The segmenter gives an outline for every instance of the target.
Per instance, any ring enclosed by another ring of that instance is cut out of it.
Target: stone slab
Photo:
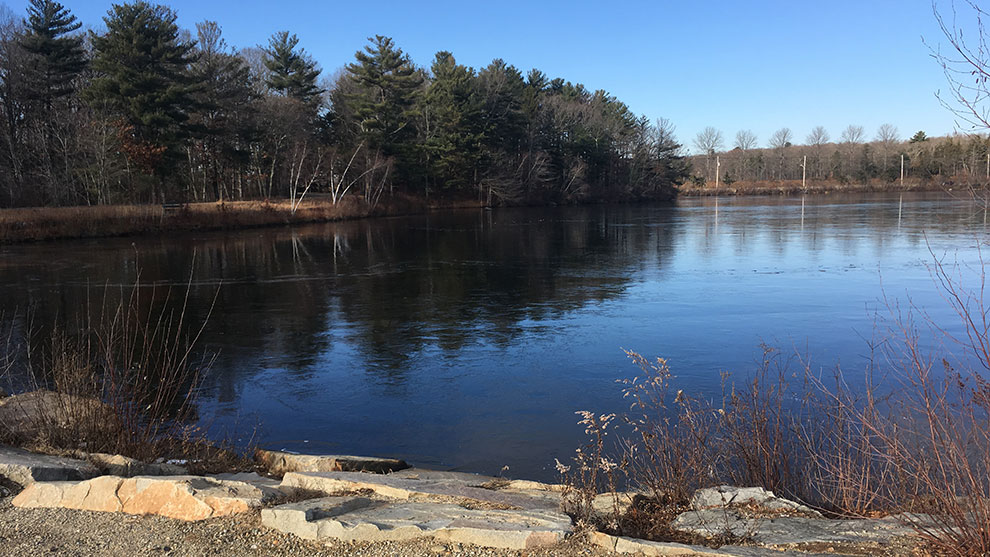
[[[184,475],[188,472],[183,466],[166,463],[147,463],[125,456],[100,453],[87,453],[84,458],[106,475],[126,477],[143,476],[163,476]]]
[[[779,557],[785,555],[799,555],[803,557],[835,557],[835,555],[800,552],[783,552],[767,548],[735,546],[726,546],[716,549],[706,547],[664,542],[657,542],[632,538],[610,535],[599,532],[593,532],[590,536],[590,542],[595,545],[619,554],[633,554],[651,557],[685,556],[702,557]]]
[[[370,472],[384,474],[409,468],[408,464],[401,460],[397,459],[343,455],[318,455],[298,454],[281,451],[267,450],[258,450],[255,454],[255,459],[272,474],[280,476],[290,472],[330,472],[335,471]]]
[[[284,491],[307,490],[330,495],[368,490],[382,497],[404,500],[415,499],[425,499],[453,501],[463,504],[486,505],[493,508],[541,510],[556,510],[560,503],[560,492],[504,489],[488,489],[481,486],[493,478],[459,473],[420,471],[416,473],[380,475],[351,472],[286,473],[279,488]]]
[[[720,486],[713,488],[698,489],[694,494],[691,501],[692,508],[699,510],[708,508],[725,507],[736,505],[754,505],[770,511],[800,513],[819,518],[823,516],[817,511],[799,503],[778,497],[772,492],[760,487],[747,487]]]
[[[479,510],[448,503],[384,500],[365,497],[329,497],[284,505],[262,510],[262,523],[266,526],[311,540],[328,539],[368,542],[398,541],[429,537],[446,542],[465,543],[486,547],[518,550],[555,544],[563,540],[572,528],[570,518],[560,512],[544,510]]]
[[[80,482],[37,482],[30,485],[11,502],[17,508],[61,508],[145,515],[156,515],[183,520],[193,521],[239,513],[257,507],[282,493],[268,485],[234,480],[195,476],[145,477],[124,478],[117,476],[103,476]]]
[[[680,530],[708,536],[730,533],[736,536],[751,539],[757,543],[768,546],[783,546],[812,543],[859,544],[882,543],[896,538],[913,535],[915,531],[896,520],[888,519],[849,519],[845,520],[801,517],[749,518],[732,509],[709,509],[682,513],[672,523],[673,527]]]
[[[21,449],[4,446],[0,446],[0,477],[21,487],[25,487],[30,484],[39,481],[58,481],[83,480],[97,476],[100,472],[86,461],[68,458],[32,453]]]

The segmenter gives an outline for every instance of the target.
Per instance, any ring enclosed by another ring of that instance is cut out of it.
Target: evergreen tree
[[[195,61],[194,43],[180,40],[175,13],[167,6],[150,4],[143,1],[113,6],[104,19],[107,31],[104,35],[90,34],[94,52],[92,67],[96,74],[84,95],[94,106],[120,119],[123,149],[132,162],[148,174],[157,174],[164,186],[164,171],[180,157],[179,147],[188,134],[187,120],[195,105],[192,95],[196,87],[189,71],[190,64]]]
[[[483,118],[485,123],[485,137],[490,149],[516,152],[520,146],[524,130],[525,118],[522,109],[526,84],[519,70],[500,59],[496,59],[479,72],[477,81],[478,91],[484,106]]]
[[[429,170],[435,182],[443,189],[462,188],[471,184],[480,156],[480,145],[483,134],[480,128],[481,105],[474,91],[474,69],[457,64],[452,54],[443,50],[436,54],[431,70],[433,77],[425,96],[426,121],[430,132],[425,142],[425,147],[429,157]]]
[[[424,77],[414,66],[408,56],[395,46],[391,38],[379,35],[369,40],[372,44],[355,53],[357,62],[348,65],[347,70],[360,88],[349,100],[354,114],[359,122],[362,138],[373,148],[380,148],[388,156],[396,155],[403,141],[411,136],[414,128],[410,125],[415,114],[416,102]]]
[[[36,57],[30,78],[30,96],[32,100],[40,100],[49,111],[54,99],[68,95],[75,90],[74,81],[83,70],[87,63],[82,44],[82,36],[70,35],[81,27],[81,23],[61,4],[53,0],[31,0],[28,10],[27,31],[22,40],[22,44],[25,50]]]
[[[193,80],[201,85],[194,95],[198,109],[191,120],[200,150],[204,158],[204,179],[212,190],[216,199],[224,197],[221,190],[224,184],[224,170],[231,164],[241,166],[246,165],[249,155],[249,142],[257,135],[253,120],[255,93],[251,82],[250,69],[242,58],[232,53],[223,38],[220,26],[211,20],[197,24],[198,54],[196,62],[191,67]]]
[[[296,50],[299,40],[294,34],[290,35],[288,31],[280,31],[272,36],[269,40],[268,47],[264,49],[264,65],[270,72],[267,78],[266,83],[271,90],[307,104],[313,104],[317,102],[323,91],[317,84],[320,71],[315,62],[311,60],[303,49]]]

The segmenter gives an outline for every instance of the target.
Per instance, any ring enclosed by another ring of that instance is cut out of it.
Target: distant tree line
[[[923,181],[963,179],[986,182],[987,157],[990,152],[990,137],[978,134],[959,135],[931,138],[921,130],[905,141],[901,139],[897,128],[890,124],[882,124],[870,141],[862,126],[848,125],[835,141],[823,125],[814,127],[801,144],[796,144],[794,135],[789,128],[781,128],[771,135],[765,146],[760,147],[756,135],[747,129],[739,131],[732,142],[727,142],[721,131],[708,126],[696,135],[693,142],[698,154],[690,157],[693,167],[692,179],[696,182],[714,183],[717,171],[720,183],[728,185],[736,181],[762,181],[801,180],[803,172],[808,180],[830,180],[840,183],[866,183],[872,180],[895,181],[901,177],[901,159],[903,155],[905,177]]]
[[[98,204],[145,202],[291,198],[295,202],[318,190],[335,202],[348,195],[362,195],[370,204],[396,193],[424,197],[475,197],[489,203],[540,203],[668,197],[689,172],[670,123],[638,117],[616,97],[531,70],[526,75],[498,58],[480,70],[458,64],[451,52],[438,52],[429,67],[417,66],[389,37],[377,36],[344,68],[329,79],[289,31],[278,32],[262,46],[235,51],[224,40],[216,22],[198,23],[194,34],[178,28],[172,8],[140,1],[113,5],[103,19],[105,31],[80,33],[81,24],[67,8],[52,0],[32,0],[25,19],[0,6],[0,206]]]

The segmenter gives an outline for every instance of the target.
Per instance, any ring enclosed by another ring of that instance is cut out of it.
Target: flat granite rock
[[[664,542],[657,542],[625,537],[613,536],[599,532],[593,532],[590,536],[591,543],[610,551],[621,554],[633,554],[651,557],[683,556],[702,557],[779,557],[785,555],[799,555],[803,557],[825,557],[830,554],[824,554],[787,552],[757,547],[726,546],[716,549],[706,547]]]
[[[169,476],[186,475],[187,471],[183,466],[166,463],[147,463],[125,456],[100,453],[89,453],[85,455],[86,460],[107,475],[126,477],[143,476]]]
[[[694,494],[691,501],[691,506],[696,510],[719,507],[729,507],[735,505],[754,505],[770,511],[799,513],[819,518],[823,517],[821,513],[797,502],[778,497],[772,492],[760,487],[746,487],[721,486],[713,488],[698,489]]]
[[[788,546],[813,543],[856,544],[886,543],[896,538],[910,536],[915,532],[895,519],[831,519],[800,517],[749,518],[732,509],[710,509],[681,513],[671,525],[676,529],[708,536],[714,536],[727,533],[751,539],[755,542],[767,546]]]
[[[384,474],[409,468],[408,464],[402,460],[386,458],[353,456],[345,455],[319,455],[297,454],[280,451],[268,450],[258,450],[255,454],[255,459],[273,475],[283,475],[289,472],[330,472],[335,471],[370,472]]]
[[[318,492],[327,495],[368,490],[382,497],[402,500],[425,499],[443,502],[483,505],[493,508],[537,510],[556,510],[560,503],[560,492],[554,491],[486,488],[481,486],[489,483],[493,478],[462,473],[407,470],[396,474],[380,475],[352,472],[330,472],[286,473],[279,488],[284,491],[305,490]]]
[[[83,480],[97,476],[99,472],[96,468],[86,461],[68,458],[32,453],[21,449],[4,446],[0,446],[0,477],[21,487],[25,487],[35,482],[42,481],[58,481]]]
[[[555,544],[561,541],[571,530],[571,519],[562,513],[548,510],[476,510],[449,503],[383,500],[364,497],[328,497],[262,509],[262,525],[311,540],[330,539],[367,542],[398,541],[429,537],[448,542],[473,544],[477,546],[518,550]]]
[[[263,481],[254,482],[254,474],[242,476],[240,480],[193,476],[149,477],[126,478],[115,476],[103,476],[80,482],[37,482],[30,485],[11,502],[18,508],[62,508],[93,511],[116,512],[139,515],[156,515],[183,520],[193,521],[239,513],[257,507],[282,493]]]

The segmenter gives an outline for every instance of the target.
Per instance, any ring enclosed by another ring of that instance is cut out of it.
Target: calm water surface
[[[802,210],[801,198],[718,199],[683,199],[673,206],[625,206],[469,211],[280,229],[52,243],[0,247],[0,311],[30,306],[40,321],[79,312],[106,285],[131,285],[138,269],[146,284],[185,286],[192,271],[191,310],[193,320],[204,320],[214,296],[219,295],[203,337],[203,347],[219,352],[200,411],[204,426],[245,439],[255,430],[262,445],[289,450],[397,456],[419,465],[492,473],[509,465],[508,476],[553,479],[553,458],[567,459],[582,438],[573,411],[623,409],[616,379],[636,375],[621,348],[667,358],[684,391],[716,396],[722,370],[744,373],[761,357],[760,342],[807,354],[821,369],[840,365],[851,374],[865,367],[877,314],[888,314],[882,299],[914,303],[950,325],[950,314],[932,284],[929,268],[934,255],[962,263],[967,280],[980,265],[977,245],[985,230],[985,214],[972,201],[939,194],[808,197]]]

